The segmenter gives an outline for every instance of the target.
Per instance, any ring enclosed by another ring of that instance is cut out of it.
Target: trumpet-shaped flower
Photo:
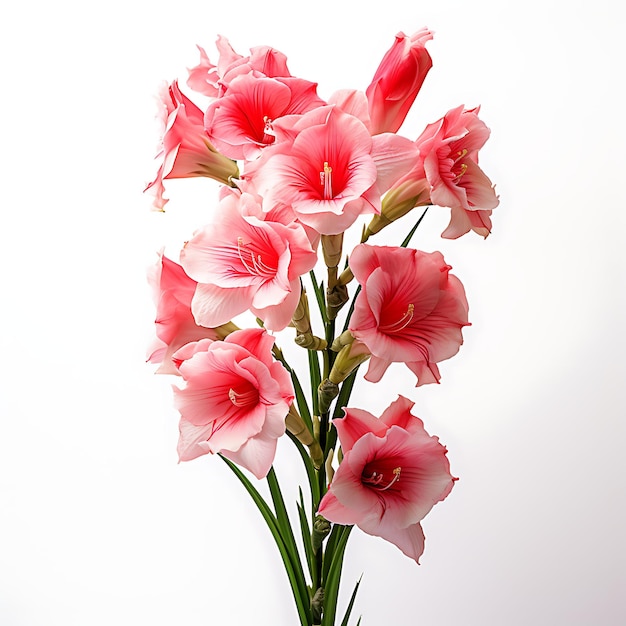
[[[197,283],[186,275],[182,267],[159,252],[158,262],[149,270],[148,281],[152,288],[156,309],[156,338],[149,350],[148,361],[154,363],[161,363],[156,373],[179,374],[171,360],[172,355],[185,344],[205,338],[216,340],[221,335],[217,329],[200,326],[196,323],[191,311],[191,303]]]
[[[430,185],[430,200],[432,204],[451,208],[451,222],[441,236],[448,238],[456,238],[472,230],[485,237],[491,232],[490,214],[500,204],[493,185],[478,165],[478,153],[488,139],[490,132],[486,125],[478,117],[479,108],[467,110],[460,106],[449,112],[438,121],[428,126],[416,141],[420,154],[420,169]]]
[[[403,553],[417,562],[424,549],[424,536],[420,522],[437,502],[442,501],[450,492],[456,479],[451,475],[445,447],[439,443],[438,438],[427,433],[421,420],[410,413],[414,403],[401,396],[383,412],[380,420],[365,410],[346,408],[344,418],[334,420],[344,456],[326,494],[321,500],[318,512],[329,521],[340,524],[355,524],[366,533],[380,537],[396,545]]]
[[[357,118],[333,106],[316,108],[300,117],[291,116],[279,121],[276,128],[278,141],[265,151],[244,176],[264,199],[264,211],[282,204],[292,207],[299,221],[320,233],[329,235],[343,233],[363,213],[380,213],[380,194],[414,165],[418,153],[413,141],[388,133],[372,137],[364,124]]]
[[[354,248],[350,259],[350,268],[361,287],[349,325],[349,329],[357,341],[371,353],[366,379],[377,383],[392,362],[404,362],[418,377],[417,385],[439,382],[440,374],[436,364],[455,355],[463,342],[461,327],[468,325],[468,306],[463,287],[458,278],[449,274],[450,266],[446,264],[440,252],[428,253],[409,248],[372,246],[362,243]]]
[[[164,88],[160,96],[160,117],[163,127],[161,144],[156,158],[159,163],[158,171],[155,179],[147,185],[145,191],[151,190],[154,195],[154,207],[160,211],[168,201],[164,196],[163,180],[176,178],[207,177],[232,186],[232,180],[239,177],[239,169],[234,161],[220,153],[210,142],[204,127],[204,114],[194,103],[181,92],[176,81]]]
[[[409,37],[401,32],[397,34],[393,46],[387,51],[366,91],[369,107],[369,114],[371,121],[370,131],[374,134],[385,132],[395,132],[400,128],[421,87],[428,72],[432,66],[432,60],[424,45],[432,38],[432,33],[426,29],[422,29]]]
[[[221,325],[249,309],[264,321],[267,329],[275,331],[284,329],[289,323],[299,301],[301,291],[300,276],[315,267],[317,257],[303,227],[295,221],[286,224],[261,220],[264,215],[256,198],[251,194],[227,190],[218,207],[214,222],[196,232],[181,252],[181,263],[187,273],[199,283],[192,301],[192,310],[198,324],[211,327]]]
[[[213,101],[206,110],[204,122],[209,138],[224,154],[234,159],[242,159],[251,160],[259,156],[261,149],[275,141],[273,126],[275,120],[285,115],[300,114],[325,104],[316,94],[316,84],[299,78],[276,78],[256,77],[252,73],[236,77],[231,83],[225,95]]]
[[[293,388],[289,374],[281,364],[273,359],[271,351],[275,339],[261,329],[247,329],[234,331],[223,341],[202,340],[185,346],[174,354],[174,359],[186,384],[185,389],[174,388],[176,406],[181,414],[178,450],[181,462],[209,453],[220,453],[252,472],[259,480],[268,473],[274,458],[278,438],[285,433],[285,419],[294,398]]]
[[[190,88],[208,97],[219,97],[224,94],[230,82],[237,76],[250,73],[256,76],[277,77],[287,77],[291,76],[286,63],[287,59],[284,54],[268,46],[262,46],[251,48],[249,56],[245,57],[235,52],[226,38],[220,35],[215,43],[220,56],[216,66],[211,62],[205,50],[199,46],[200,58],[199,64],[188,70],[189,74],[187,83]]]

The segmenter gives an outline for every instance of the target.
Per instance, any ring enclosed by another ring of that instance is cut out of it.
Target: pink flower
[[[291,206],[299,221],[322,234],[337,234],[345,231],[362,213],[380,213],[380,194],[411,167],[417,158],[417,151],[413,142],[391,133],[371,137],[365,125],[358,119],[333,106],[316,108],[298,118],[292,116],[281,119],[276,126],[278,142],[265,150],[260,159],[247,170],[244,177],[264,199],[264,211],[281,204]]]
[[[267,329],[275,331],[284,329],[289,323],[300,298],[301,289],[299,277],[316,266],[317,257],[302,226],[295,222],[285,223],[262,221],[264,216],[257,198],[251,194],[225,189],[225,195],[220,203],[213,223],[196,232],[181,253],[181,262],[187,273],[199,283],[192,301],[192,310],[198,324],[217,327],[249,309],[264,321]]]
[[[297,78],[276,78],[256,77],[252,74],[246,74],[233,79],[225,95],[213,101],[206,110],[204,122],[210,140],[226,155],[234,159],[242,159],[251,160],[259,156],[261,149],[275,141],[273,122],[282,116],[294,114],[300,114],[325,104],[316,94],[316,84]]]
[[[424,537],[420,522],[437,502],[442,501],[450,492],[456,479],[451,476],[445,447],[440,444],[438,438],[428,435],[421,420],[410,413],[414,403],[401,396],[383,412],[380,420],[365,410],[346,408],[344,418],[334,420],[344,456],[326,494],[322,499],[318,513],[331,522],[348,525],[355,524],[366,533],[380,537],[396,545],[404,554],[418,562],[424,550]]]
[[[396,132],[402,124],[421,87],[426,76],[432,65],[432,60],[424,45],[432,38],[432,33],[424,28],[409,37],[401,32],[396,35],[396,40],[383,58],[366,93],[369,104],[369,112],[371,120],[371,133]]]
[[[145,192],[150,189],[155,196],[154,207],[159,210],[163,209],[168,200],[163,197],[164,191],[163,180],[167,179],[205,176],[226,184],[232,185],[232,179],[239,177],[239,171],[236,163],[217,151],[210,142],[204,128],[204,114],[193,102],[180,92],[177,82],[175,81],[162,92],[160,110],[163,127],[163,135],[157,159],[160,163],[156,178],[146,186]]]
[[[362,288],[356,300],[354,311],[349,324],[349,329],[357,342],[364,345],[371,354],[366,380],[377,383],[392,362],[404,362],[418,377],[417,386],[440,381],[440,374],[436,364],[455,355],[463,342],[461,328],[468,325],[468,305],[462,284],[455,276],[449,274],[450,266],[446,264],[440,252],[428,253],[409,248],[372,246],[361,244],[355,247],[349,260],[351,270]]]
[[[451,221],[442,236],[446,238],[457,238],[471,229],[486,238],[491,230],[490,212],[500,204],[492,183],[478,165],[478,152],[488,139],[490,131],[478,117],[479,108],[467,110],[460,106],[446,113],[443,118],[428,126],[416,141],[420,154],[420,163],[416,169],[416,176],[426,178],[431,187],[430,200],[432,204],[451,208]]]
[[[268,473],[275,455],[277,440],[285,431],[285,418],[294,399],[294,392],[289,374],[279,362],[273,360],[271,350],[275,339],[261,329],[246,329],[233,332],[223,341],[202,340],[185,346],[173,356],[186,383],[185,389],[174,388],[176,406],[181,414],[178,452],[181,461],[187,461],[208,453],[220,453],[252,472],[259,480]]]
[[[229,84],[236,76],[251,73],[256,76],[279,77],[287,77],[291,76],[286,63],[286,55],[268,46],[252,47],[250,56],[244,57],[235,52],[226,38],[220,35],[217,40],[216,46],[220,55],[217,66],[212,64],[205,50],[201,47],[197,46],[200,52],[200,63],[189,70],[189,77],[187,83],[190,88],[209,97],[219,97],[223,95]]]
[[[166,257],[160,251],[158,261],[149,273],[148,279],[152,289],[157,310],[155,323],[157,337],[149,351],[148,362],[161,363],[156,373],[171,374],[179,374],[171,360],[172,355],[185,344],[205,338],[218,339],[218,332],[214,329],[197,325],[191,311],[191,302],[197,283],[186,275],[182,267]]]

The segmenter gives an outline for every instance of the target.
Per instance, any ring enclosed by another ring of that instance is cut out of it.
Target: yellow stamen
[[[324,167],[322,172],[320,172],[320,184],[324,186],[323,194],[325,200],[332,199],[333,195],[332,190],[332,169],[329,165],[328,162],[324,162]]]

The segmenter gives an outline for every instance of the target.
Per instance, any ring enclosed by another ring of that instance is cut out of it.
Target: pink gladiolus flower
[[[377,383],[392,362],[404,362],[418,377],[417,386],[440,381],[440,374],[436,364],[455,355],[463,342],[461,328],[468,325],[468,305],[462,283],[454,276],[449,274],[450,266],[446,264],[440,252],[428,253],[409,248],[372,246],[360,243],[353,251],[349,261],[351,270],[362,288],[356,300],[349,328],[356,341],[364,345],[371,354],[366,380]]]
[[[185,344],[205,338],[218,339],[218,334],[214,329],[197,325],[191,311],[191,302],[197,283],[186,275],[182,267],[166,257],[160,251],[158,261],[148,274],[148,279],[152,289],[157,310],[156,317],[156,339],[149,351],[148,361],[161,364],[155,373],[172,374],[179,374],[171,359],[172,355]]]
[[[215,221],[197,232],[181,251],[181,262],[187,273],[199,283],[192,301],[192,310],[198,324],[217,327],[249,309],[264,321],[267,329],[275,331],[284,329],[289,323],[300,298],[301,289],[299,277],[315,266],[317,258],[305,231],[301,225],[293,221],[287,224],[265,221],[258,199],[251,194],[225,189],[225,195],[219,205]]]
[[[279,362],[273,360],[271,350],[275,339],[261,329],[247,329],[234,331],[223,341],[202,340],[185,346],[173,356],[186,383],[185,389],[174,388],[176,408],[181,412],[179,450],[180,461],[187,461],[208,453],[220,453],[252,472],[259,480],[267,475],[275,455],[277,440],[285,431],[285,418],[294,399],[294,392],[289,374]]]
[[[233,79],[225,95],[213,101],[206,110],[204,121],[206,130],[211,141],[226,155],[234,159],[242,159],[251,160],[259,156],[261,149],[275,141],[273,122],[282,116],[303,113],[325,104],[316,94],[316,84],[299,78],[276,78],[256,77],[250,73]]]
[[[226,38],[220,35],[217,40],[216,46],[220,55],[217,66],[212,64],[206,52],[202,47],[198,46],[200,54],[200,63],[189,70],[189,77],[187,83],[190,88],[209,97],[219,97],[223,95],[229,84],[236,76],[251,73],[256,76],[277,77],[287,77],[291,76],[286,63],[287,59],[284,54],[268,46],[252,47],[250,56],[244,57],[235,52]]]
[[[422,29],[409,37],[401,32],[397,35],[393,46],[387,51],[366,91],[371,121],[370,133],[396,132],[402,124],[421,87],[428,72],[432,66],[432,60],[424,45],[432,38],[432,33],[426,29]]]
[[[487,238],[491,230],[490,215],[499,202],[492,183],[478,165],[478,152],[488,139],[490,131],[478,117],[479,108],[467,110],[460,106],[449,112],[438,121],[428,126],[416,141],[420,154],[420,163],[417,168],[417,176],[426,178],[431,187],[430,200],[432,204],[451,208],[451,222],[441,236],[447,238],[456,238],[472,230]]]
[[[260,159],[249,168],[244,177],[264,199],[264,210],[270,210],[277,205],[291,206],[299,221],[322,234],[337,234],[345,231],[362,213],[380,213],[380,194],[398,178],[411,168],[417,158],[417,151],[413,142],[391,133],[371,137],[365,125],[358,119],[333,106],[317,108],[300,117],[285,117],[276,124],[278,142],[265,150]]]
[[[163,209],[168,200],[163,197],[164,189],[163,180],[204,176],[232,186],[232,180],[239,177],[238,166],[234,161],[219,153],[210,142],[204,128],[204,113],[180,91],[176,80],[162,92],[160,112],[164,130],[157,159],[160,163],[156,178],[146,187],[145,191],[150,189],[155,196],[154,207],[159,210]]]
[[[383,412],[380,420],[365,410],[346,408],[344,418],[334,420],[344,456],[326,494],[320,502],[318,513],[331,522],[348,525],[355,524],[366,533],[380,537],[396,545],[404,554],[418,562],[424,550],[424,537],[420,522],[437,502],[442,501],[450,492],[456,479],[451,475],[445,447],[439,443],[438,438],[428,435],[421,420],[410,413],[414,403],[401,396]]]

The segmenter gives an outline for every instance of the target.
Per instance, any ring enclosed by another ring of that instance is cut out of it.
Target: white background
[[[415,412],[448,447],[452,470],[460,479],[449,497],[425,519],[426,550],[419,567],[391,545],[354,530],[348,546],[341,603],[361,573],[365,573],[354,615],[363,614],[362,626],[615,626],[626,623],[624,360],[624,232],[626,228],[623,17],[612,0],[498,2],[414,1],[295,3],[276,0],[83,3],[63,0],[16,4],[3,10],[0,40],[2,93],[0,258],[2,299],[0,311],[0,625],[7,626],[185,626],[247,624],[292,626],[297,622],[279,557],[258,514],[221,460],[212,457],[176,464],[177,415],[172,406],[170,382],[143,362],[155,315],[144,275],[162,245],[174,259],[182,242],[210,216],[218,186],[207,180],[170,182],[168,213],[152,213],[142,187],[153,175],[152,159],[157,141],[153,97],[161,80],[186,79],[186,68],[197,63],[197,42],[216,60],[214,40],[221,32],[241,54],[256,45],[271,45],[287,54],[292,74],[318,82],[322,98],[343,87],[364,89],[396,33],[430,27],[436,36],[428,46],[435,64],[401,133],[413,138],[452,107],[482,105],[481,116],[493,131],[480,160],[502,198],[487,241],[471,234],[450,243],[439,238],[449,215],[443,208],[430,211],[413,243],[427,250],[440,249],[466,286],[472,323],[459,356],[441,365],[442,385],[416,389],[409,371],[395,365],[379,385],[361,384],[352,402],[377,414],[401,392],[416,402]],[[292,451],[281,439],[276,470],[290,475],[286,496],[293,500]],[[398,244],[413,218],[381,235],[380,243]]]

